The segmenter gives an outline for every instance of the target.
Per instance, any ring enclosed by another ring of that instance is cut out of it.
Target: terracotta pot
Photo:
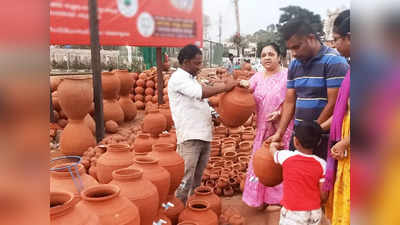
[[[135,152],[139,153],[150,152],[152,151],[152,146],[153,142],[149,134],[141,133],[142,134],[138,134],[136,138],[135,137],[134,146]]]
[[[124,113],[124,119],[125,121],[129,121],[133,120],[136,117],[137,113],[137,108],[135,104],[128,96],[121,96],[119,100],[119,103]]]
[[[152,108],[143,120],[143,128],[142,130],[147,133],[149,133],[153,136],[158,136],[161,132],[165,130],[167,126],[167,120],[164,115],[160,113],[158,109],[154,108]]]
[[[243,132],[242,135],[242,140],[245,140],[243,141],[247,140],[251,141],[254,140],[255,135],[253,134],[255,133],[249,132]]]
[[[113,120],[109,120],[105,122],[105,131],[108,133],[114,133],[118,132],[119,125],[114,121]]]
[[[118,186],[109,184],[101,184],[85,189],[81,194],[82,199],[77,205],[83,205],[87,207],[89,213],[93,213],[97,215],[99,219],[99,224],[106,225],[136,225],[140,224],[140,216],[138,208],[130,201],[127,198],[120,195],[120,189]]]
[[[255,102],[253,96],[248,89],[243,88],[239,87],[235,87],[233,90],[222,95],[221,100],[219,106],[219,110],[220,118],[223,124],[229,127],[238,127],[244,124],[252,114],[255,110]]]
[[[154,81],[150,80],[149,80],[147,81],[146,82],[146,87],[149,88],[154,88],[155,86],[155,85]]]
[[[62,110],[66,114],[69,119],[76,120],[82,120],[89,112],[92,104],[93,98],[92,78],[65,78],[60,84],[57,91],[60,105]]]
[[[124,168],[113,171],[112,175],[113,179],[109,184],[114,184],[119,186],[121,190],[121,195],[126,197],[133,203],[138,207],[140,215],[141,221],[141,225],[152,225],[152,222],[156,220],[158,213],[159,205],[159,197],[157,187],[152,183],[148,180],[143,178],[143,171],[140,169],[128,168]]]
[[[282,181],[282,169],[281,165],[275,163],[271,154],[270,153],[269,148],[269,144],[265,142],[264,142],[261,148],[257,150],[254,156],[253,161],[254,174],[258,177],[259,180],[263,185],[271,187],[280,184]]]
[[[229,221],[228,219],[229,224],[234,225],[245,225],[245,219],[239,214],[234,214],[236,215],[232,215],[229,219]]]
[[[113,73],[119,78],[120,82],[120,92],[119,92],[121,96],[126,95],[128,95],[134,83],[133,79],[128,70],[117,70]]]
[[[200,225],[218,225],[218,218],[214,211],[210,209],[210,205],[207,201],[201,200],[190,200],[192,201],[188,201],[186,209],[182,211],[182,212],[179,216],[179,222],[181,222],[187,220],[191,220],[196,222]]]
[[[143,95],[144,93],[144,88],[140,86],[137,86],[134,90],[135,94],[138,94]]]
[[[156,104],[157,102],[158,104],[158,96],[156,95],[154,96],[153,96],[151,101]]]
[[[86,124],[91,131],[94,136],[96,132],[96,126],[95,121],[90,114],[87,114],[84,119],[85,124]]]
[[[159,222],[159,224],[166,225],[173,225],[171,220],[164,214],[162,210],[159,210],[159,214],[158,217],[157,222]]]
[[[228,133],[228,128],[227,128],[223,126],[217,126],[219,127],[215,127],[214,132],[216,134],[225,135],[225,138]]]
[[[139,109],[143,110],[145,106],[146,105],[142,102],[144,101],[136,101],[135,103],[137,107],[137,109]]]
[[[50,86],[51,92],[52,92],[56,91],[63,78],[62,78],[55,76],[50,76]]]
[[[221,154],[223,155],[228,152],[236,152],[236,148],[235,144],[229,143],[231,144],[226,144],[221,147]]]
[[[104,121],[113,120],[119,124],[121,124],[124,120],[124,113],[120,105],[117,100],[103,100],[103,101]]]
[[[88,212],[87,208],[82,205],[77,205],[78,199],[73,197],[75,196],[69,192],[55,192],[51,191],[50,194],[50,225],[70,225],[75,224],[79,225],[83,224],[88,225],[99,225],[99,219],[94,213]]]
[[[147,77],[146,73],[140,73],[139,75],[139,79],[141,79],[145,80]]]
[[[173,195],[169,195],[168,198],[168,203],[172,203],[174,206],[169,207],[166,211],[163,207],[163,209],[161,209],[166,216],[170,219],[172,224],[178,224],[178,219],[179,215],[184,209],[185,208],[184,205],[181,200],[180,200]]]
[[[168,104],[169,100],[169,99],[168,95],[164,95],[163,97],[164,103]]]
[[[170,187],[171,177],[169,172],[158,164],[159,160],[149,156],[139,156],[135,158],[135,163],[130,167],[135,168],[141,168],[143,171],[143,176],[144,178],[149,180],[157,187],[159,195],[160,203],[165,203],[167,200],[168,192]]]
[[[154,144],[172,144],[176,150],[176,146],[177,144],[173,136],[172,138],[171,135],[168,133],[161,133],[157,139],[156,140]]]
[[[154,95],[154,89],[152,88],[146,88],[144,92],[146,96],[147,95],[152,96]]]
[[[242,141],[244,142],[240,142],[239,145],[239,152],[250,152],[252,149],[252,143],[249,141]]]
[[[97,176],[100,183],[109,183],[112,179],[112,171],[123,168],[128,167],[133,164],[133,157],[131,153],[130,154],[130,149],[128,145],[120,144],[112,144],[107,147],[107,152],[100,156],[97,162]]]
[[[228,184],[228,179],[224,178],[225,177],[220,177],[217,182],[216,185],[217,187],[222,188],[226,188],[224,187],[228,186],[229,182]]]
[[[241,127],[231,128],[227,129],[229,130],[229,135],[236,134],[241,134],[242,132],[242,127],[240,126]]]
[[[160,104],[159,109],[160,113],[164,115],[166,117],[167,121],[167,126],[166,130],[170,130],[173,124],[173,121],[171,112],[169,106],[165,104],[161,105]]]
[[[184,175],[185,167],[183,158],[177,153],[175,145],[169,144],[154,144],[152,147],[153,151],[149,155],[159,160],[159,165],[165,169],[170,173],[171,180],[168,194],[172,196],[181,183],[182,179]]]
[[[232,151],[224,153],[223,157],[224,157],[225,160],[229,160],[235,162],[237,158],[237,153],[235,152],[230,152]]]
[[[196,188],[193,195],[189,197],[188,201],[193,200],[202,200],[207,201],[210,205],[210,209],[212,209],[216,214],[218,217],[221,213],[221,199],[216,195],[211,187],[203,186],[201,186]]]
[[[193,221],[185,220],[187,221],[184,221],[177,224],[179,225],[199,225],[197,222]]]
[[[67,167],[72,165],[74,163],[65,163],[54,166],[50,172],[50,191],[65,191],[73,193],[77,197],[79,198],[80,194],[77,187],[74,182],[77,181],[77,178],[73,179]],[[98,184],[98,183],[94,178],[87,174],[83,165],[78,163],[77,167],[81,182],[84,188],[92,186]],[[71,169],[75,177],[76,176],[76,172],[73,166]]]
[[[144,87],[145,85],[145,80],[140,78],[139,76],[139,78],[136,82],[136,86],[139,87]]]
[[[60,141],[60,149],[62,154],[67,155],[75,155],[80,156],[90,147],[94,147],[96,144],[96,140],[91,131],[88,127],[83,120],[77,121],[71,120],[66,126],[61,134]]]
[[[150,95],[146,95],[145,98],[145,102],[148,103],[152,103],[152,97],[154,96]]]
[[[120,79],[112,72],[102,72],[102,85],[103,99],[113,99],[117,97],[120,91],[121,86],[120,81]]]
[[[136,80],[138,79],[138,74],[134,72],[133,73],[129,73],[135,81]]]
[[[233,196],[234,195],[234,191],[232,187],[230,186],[226,186],[223,190],[223,192],[224,196],[229,197]]]
[[[214,96],[213,96],[209,98],[208,99],[209,103],[210,101],[211,106],[216,107],[218,107],[220,98],[220,96],[218,95]]]
[[[135,102],[140,101],[142,101],[143,103],[144,99],[144,96],[141,94],[136,94],[134,98],[135,98]]]
[[[229,137],[235,140],[236,143],[239,143],[241,140],[241,134],[231,134]]]

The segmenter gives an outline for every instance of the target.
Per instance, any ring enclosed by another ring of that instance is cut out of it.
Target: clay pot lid
[[[213,191],[213,189],[211,187],[207,186],[200,186],[195,189],[195,194],[197,195],[204,196],[211,195]]]
[[[154,144],[152,145],[152,149],[153,151],[162,152],[171,151],[175,151],[175,146],[174,144],[160,143],[158,144]]]
[[[138,156],[134,159],[135,163],[142,165],[147,165],[158,164],[159,160],[157,158],[150,156]]]
[[[205,211],[209,209],[209,204],[210,206],[209,202],[202,200],[189,200],[188,202],[188,206],[191,210],[196,211]]]
[[[129,168],[124,168],[112,171],[112,177],[117,180],[130,180],[134,179],[141,178],[143,174],[143,170],[139,168],[127,167]]]
[[[130,145],[126,144],[112,144],[108,145],[107,151],[113,152],[117,152],[130,151]]]
[[[57,214],[59,214],[71,208],[77,204],[79,200],[78,198],[75,198],[73,193],[64,191],[58,191],[56,192],[50,192],[50,215],[53,216]]]
[[[120,194],[120,190],[119,186],[111,184],[99,184],[87,188],[85,189],[81,192],[81,196],[82,200],[88,201],[91,202],[105,201],[116,197]]]

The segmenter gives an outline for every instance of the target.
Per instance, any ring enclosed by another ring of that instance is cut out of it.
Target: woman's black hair
[[[194,59],[197,54],[203,55],[200,49],[195,45],[189,44],[191,45],[187,45],[180,50],[178,57],[179,64],[182,65],[185,59],[189,60]]]
[[[343,37],[349,34],[350,32],[350,10],[348,9],[344,11],[343,11],[338,15],[334,21],[334,24],[333,31]]]
[[[276,52],[278,57],[282,56],[281,55],[281,51],[279,47],[276,43],[270,42],[272,43],[269,43],[265,44],[263,48],[261,49],[263,49],[268,46],[271,46]]]
[[[301,123],[296,126],[295,127],[294,135],[303,147],[307,149],[313,149],[317,147],[321,139],[322,131],[321,127],[320,126],[317,122],[313,121],[302,121]]]

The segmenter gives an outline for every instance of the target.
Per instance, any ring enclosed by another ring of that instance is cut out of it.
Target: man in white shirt
[[[180,52],[178,56],[180,67],[177,71],[172,74],[168,84],[168,93],[171,111],[176,130],[178,147],[177,151],[183,158],[185,162],[185,174],[181,183],[176,192],[176,196],[185,204],[189,194],[197,187],[201,184],[201,178],[208,161],[210,149],[210,143],[212,139],[212,121],[211,110],[208,104],[207,98],[231,90],[239,83],[231,78],[224,83],[213,86],[206,86],[199,83],[195,78],[201,69],[202,65],[202,52],[196,45],[186,45]]]

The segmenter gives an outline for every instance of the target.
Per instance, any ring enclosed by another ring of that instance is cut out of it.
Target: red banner
[[[202,48],[202,0],[98,0],[98,10],[100,41],[100,45],[118,45],[141,46],[166,47],[181,47],[188,44],[195,44]],[[56,45],[90,45],[90,39],[88,0],[50,0],[50,43]]]

